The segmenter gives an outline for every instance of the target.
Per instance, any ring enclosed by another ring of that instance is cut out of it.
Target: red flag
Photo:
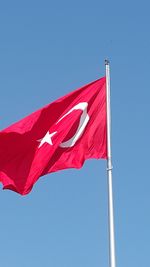
[[[24,195],[30,192],[34,184],[39,178],[39,177],[49,173],[68,168],[81,168],[85,160],[91,158],[107,158],[106,131],[106,79],[104,77],[85,86],[77,90],[72,92],[65,96],[42,108],[16,123],[1,131],[0,134],[0,180],[3,184],[3,188],[12,190]]]

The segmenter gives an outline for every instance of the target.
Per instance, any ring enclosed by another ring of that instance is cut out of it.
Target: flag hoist
[[[110,97],[110,65],[108,60],[105,60],[106,72],[106,98],[107,118],[107,167],[108,187],[108,210],[109,230],[109,255],[110,267],[116,267],[115,247],[115,243],[114,224],[114,215],[113,200],[113,196],[112,177],[112,162],[111,143],[111,116]]]

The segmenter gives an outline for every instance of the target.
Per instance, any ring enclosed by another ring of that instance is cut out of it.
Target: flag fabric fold
[[[92,158],[100,159],[99,158],[107,159],[107,148],[106,133],[107,129],[106,122],[106,78],[102,78],[82,87],[51,103],[5,129],[0,132],[0,181],[3,185],[3,188],[12,190],[22,195],[28,194],[37,180],[43,175],[60,170],[70,168],[81,168],[85,160]]]

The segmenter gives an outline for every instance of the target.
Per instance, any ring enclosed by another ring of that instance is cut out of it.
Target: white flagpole
[[[107,167],[108,187],[108,207],[109,227],[109,257],[110,267],[116,267],[115,248],[115,243],[114,224],[114,216],[113,201],[113,197],[112,178],[112,164],[111,145],[111,117],[110,98],[110,68],[109,61],[107,60],[105,60],[106,72],[106,91],[107,111],[107,152],[108,156],[107,163]]]

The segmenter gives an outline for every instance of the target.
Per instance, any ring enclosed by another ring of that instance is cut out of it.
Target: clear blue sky
[[[149,116],[150,108],[149,104],[150,94],[149,76],[150,70],[150,19],[149,15],[150,5],[148,1],[77,1],[41,1],[35,0],[15,1],[1,1],[0,7],[0,128],[2,129],[30,113],[63,95],[91,81],[103,76],[105,72],[104,60],[107,56],[111,61],[112,129],[113,164],[116,240],[117,267],[133,267],[150,266],[150,206],[149,141],[150,131]],[[0,265],[4,267],[42,267],[101,267],[108,267],[108,239],[106,162],[102,160],[88,160],[81,170],[67,170],[45,176],[38,181],[30,194],[24,197],[10,191],[0,191],[0,227],[1,231],[0,244]]]

